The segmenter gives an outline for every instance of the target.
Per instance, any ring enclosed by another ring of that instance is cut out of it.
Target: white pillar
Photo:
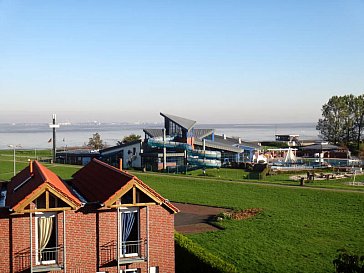
[[[33,235],[32,228],[32,213],[30,213],[30,273],[34,272],[33,271],[33,244],[32,233]]]
[[[117,249],[116,253],[117,255],[117,273],[120,273],[120,265],[119,261],[120,257],[120,210],[121,209],[117,208],[117,241],[116,245]]]
[[[64,209],[63,214],[63,267],[64,273],[66,273],[66,212]]]

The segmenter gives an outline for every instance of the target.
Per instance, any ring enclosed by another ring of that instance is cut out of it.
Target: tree
[[[355,98],[355,102],[353,106],[353,119],[354,127],[356,135],[356,139],[357,149],[360,150],[360,145],[363,133],[364,123],[364,95],[361,95]]]
[[[126,136],[120,141],[117,142],[117,145],[121,145],[127,143],[128,143],[142,139],[141,138],[141,136],[139,135],[133,134],[129,134],[131,135]]]
[[[356,143],[359,148],[362,138],[364,123],[364,95],[357,96],[351,95],[339,96],[332,96],[327,103],[322,106],[322,114],[323,118],[319,119],[318,123],[316,127],[320,132],[324,139],[335,144],[343,144],[347,146],[350,144]]]
[[[103,140],[102,141],[100,134],[98,133],[96,133],[92,135],[93,136],[89,138],[88,146],[92,147],[94,149],[98,150],[103,148],[104,147]]]

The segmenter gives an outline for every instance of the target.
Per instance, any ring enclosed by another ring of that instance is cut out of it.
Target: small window
[[[124,269],[126,270],[121,270],[120,273],[139,273],[140,272],[139,269]]]
[[[153,267],[150,267],[149,272],[150,273],[159,273],[159,267],[157,266]]]

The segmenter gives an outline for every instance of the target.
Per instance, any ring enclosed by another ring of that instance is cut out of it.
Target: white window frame
[[[154,266],[152,267],[149,268],[149,273],[159,273],[159,266]]]
[[[54,223],[53,223],[56,230],[56,244],[57,246],[58,238],[58,230],[57,213],[55,212],[35,212],[35,245],[36,261],[36,265],[43,265],[56,264],[56,260],[39,261],[38,250],[39,250],[38,227],[38,219],[44,217],[54,217]]]
[[[139,269],[126,269],[124,270],[120,270],[120,273],[139,273]]]
[[[140,241],[140,211],[138,207],[131,207],[125,208],[127,207],[121,207],[119,212],[120,214],[119,226],[120,228],[120,243],[119,241],[120,248],[121,250],[123,241],[122,238],[122,228],[123,214],[128,213],[137,213],[137,216],[135,220],[137,221],[137,229],[138,237],[137,241]],[[139,253],[134,253],[122,254],[120,251],[120,257],[135,257],[139,256]],[[126,271],[124,272],[128,272],[129,271]],[[132,271],[131,271],[130,272],[134,272]]]

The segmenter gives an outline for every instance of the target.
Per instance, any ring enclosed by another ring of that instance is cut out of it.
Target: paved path
[[[187,234],[203,232],[219,230],[217,227],[210,224],[210,221],[218,214],[225,211],[228,211],[228,209],[207,206],[187,204],[183,203],[179,203],[173,202],[173,205],[180,209],[180,212],[175,215],[175,227],[176,231],[185,234]]]

